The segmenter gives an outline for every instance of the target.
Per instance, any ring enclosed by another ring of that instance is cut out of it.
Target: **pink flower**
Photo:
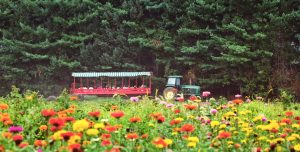
[[[218,111],[215,109],[211,109],[210,112],[212,115],[216,115]]]
[[[204,91],[202,94],[203,97],[207,97],[212,93],[208,91]]]
[[[251,102],[251,99],[246,99],[246,102],[249,103]]]

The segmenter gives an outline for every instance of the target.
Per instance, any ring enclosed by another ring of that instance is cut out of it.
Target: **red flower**
[[[274,128],[273,128],[269,131],[273,133],[278,133],[278,130]]]
[[[110,132],[114,132],[118,129],[117,128],[116,126],[106,126],[105,129],[106,131]]]
[[[111,135],[109,134],[102,134],[101,137],[101,139],[107,139],[111,138]]]
[[[187,105],[183,105],[187,108],[185,109],[192,110],[193,110],[197,108],[197,106],[196,105],[192,105],[186,104]]]
[[[124,112],[122,111],[114,111],[116,112],[112,112],[111,115],[113,117],[118,119],[124,116]]]
[[[129,133],[126,135],[126,139],[133,139],[131,140],[136,139],[138,138],[138,134],[136,133]]]
[[[41,114],[45,117],[51,117],[55,115],[57,113],[52,109],[45,109],[41,111]]]
[[[180,130],[180,131],[185,132],[193,132],[194,130],[194,126],[191,124],[186,124],[182,126]]]
[[[68,146],[69,150],[72,152],[83,152],[83,150],[81,150],[81,145],[77,143],[76,144],[72,144]]]
[[[189,100],[193,101],[197,100],[197,97],[195,95],[191,95],[189,99]]]
[[[18,147],[23,148],[24,148],[29,145],[27,142],[23,142],[19,144]]]
[[[139,117],[133,117],[128,120],[132,123],[141,122],[141,118]]]
[[[160,116],[157,118],[156,119],[158,123],[163,123],[165,121],[165,117],[163,116]]]
[[[101,111],[96,111],[92,112],[89,112],[88,114],[93,117],[99,117],[101,113],[99,112]]]
[[[51,119],[47,122],[52,125],[51,130],[51,131],[55,131],[60,130],[64,127],[65,121],[64,123],[64,119],[60,118],[49,118]]]
[[[112,144],[110,140],[102,140],[101,145],[102,146],[108,146]]]
[[[64,121],[67,122],[74,122],[75,120],[75,118],[71,117],[64,117]]]
[[[180,113],[180,109],[175,109],[174,112],[176,114]]]
[[[233,100],[233,104],[234,103],[238,105],[243,103],[243,100],[241,99],[237,99]]]
[[[59,134],[62,136],[65,141],[69,141],[67,140],[71,139],[69,138],[75,134],[72,132],[67,132]]]
[[[294,115],[295,114],[291,111],[287,111],[286,113],[285,111],[285,115],[288,117],[290,117]]]
[[[222,131],[224,132],[220,132],[218,136],[218,138],[223,139],[230,138],[231,137],[231,133],[230,132]]]
[[[15,135],[12,137],[13,141],[17,144],[15,145],[18,145],[22,142],[23,138],[23,136],[21,135]]]
[[[293,119],[300,121],[300,116],[297,116]]]
[[[281,123],[292,124],[292,120],[288,118],[283,118],[281,121]]]
[[[280,135],[281,138],[284,138],[289,135],[285,133]]]

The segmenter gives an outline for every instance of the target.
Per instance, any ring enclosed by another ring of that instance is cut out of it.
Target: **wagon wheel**
[[[168,87],[164,89],[163,94],[164,98],[168,100],[174,100],[177,94],[178,90],[176,88]]]

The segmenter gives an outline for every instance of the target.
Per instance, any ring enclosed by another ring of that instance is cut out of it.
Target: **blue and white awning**
[[[73,72],[72,75],[74,77],[129,77],[146,76],[151,76],[152,74],[152,72]]]

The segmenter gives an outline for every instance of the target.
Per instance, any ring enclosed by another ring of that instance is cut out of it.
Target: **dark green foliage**
[[[47,94],[59,92],[71,82],[71,71],[153,71],[160,85],[161,78],[171,74],[179,74],[191,79],[195,83],[199,84],[205,89],[214,89],[223,93],[225,89],[232,93],[240,93],[251,94],[261,92],[269,92],[278,88],[289,89],[295,93],[299,92],[300,74],[300,50],[299,46],[300,36],[300,2],[296,0],[283,1],[271,0],[264,0],[260,1],[246,0],[237,1],[233,0],[189,0],[185,1],[175,0],[158,0],[98,1],[94,0],[74,1],[35,1],[27,0],[17,1],[1,0],[0,5],[0,71],[1,93],[7,92],[12,84],[16,85],[21,88],[37,89]]]

